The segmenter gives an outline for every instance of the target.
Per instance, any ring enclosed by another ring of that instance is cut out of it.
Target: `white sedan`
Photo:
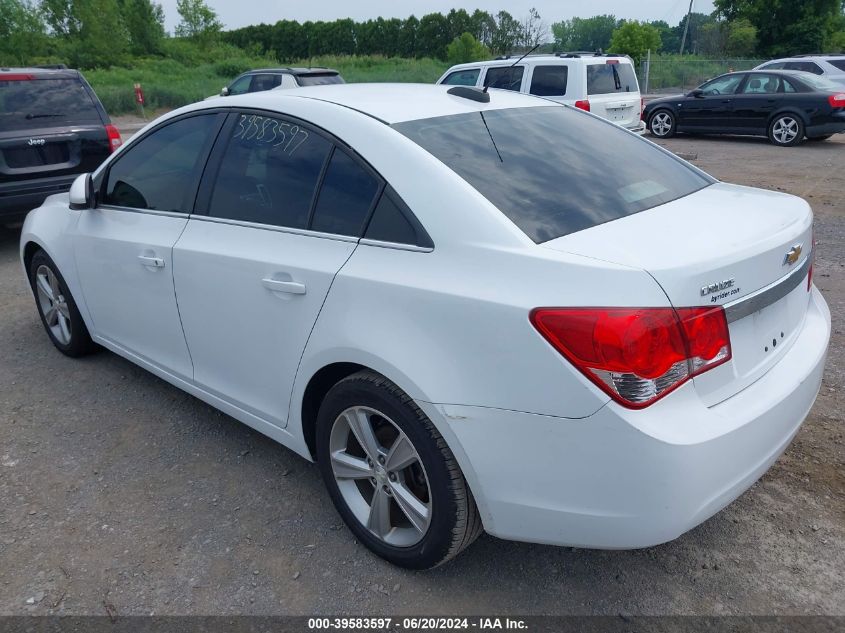
[[[92,174],[79,177],[69,194],[53,196],[26,217],[19,251],[48,335],[59,351],[74,357],[104,346],[319,464],[336,509],[362,543],[397,566],[429,568],[452,558],[484,531],[502,538],[592,548],[638,548],[672,540],[723,508],[756,481],[786,448],[813,404],[821,381],[830,332],[829,309],[812,283],[812,213],[806,202],[791,196],[721,183],[653,144],[590,114],[534,97],[460,87],[409,85],[345,85],[251,94],[187,106],[151,123]]]

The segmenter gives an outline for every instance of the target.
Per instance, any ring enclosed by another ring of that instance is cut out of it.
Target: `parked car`
[[[789,58],[776,59],[757,66],[754,70],[790,70],[807,72],[824,77],[845,86],[845,54],[812,55],[801,55]]]
[[[660,138],[669,138],[678,132],[713,134],[737,134],[765,136],[775,145],[792,146],[799,144],[807,137],[811,140],[824,140],[835,134],[845,132],[845,92],[836,84],[821,77],[798,71],[750,71],[729,73],[710,80],[688,94],[660,98],[649,102],[644,109],[643,116],[651,133]]]
[[[47,335],[60,352],[73,357],[104,346],[317,463],[337,510],[362,544],[397,565],[423,569],[448,561],[485,530],[501,538],[583,547],[638,548],[670,541],[720,510],[755,482],[786,448],[810,409],[820,385],[831,328],[829,308],[812,282],[812,212],[805,201],[789,195],[721,183],[655,145],[578,109],[515,93],[453,86],[359,84],[253,94],[187,106],[158,119],[93,173],[77,178],[69,194],[54,196],[25,220],[19,249]]]
[[[48,195],[67,191],[78,174],[95,170],[121,143],[121,138],[95,93],[81,74],[77,70],[44,68],[0,68],[0,224],[21,221],[28,211],[40,205]]]
[[[448,69],[438,80],[437,84],[473,86],[509,90],[543,97],[550,100],[571,105],[591,112],[633,131],[642,132],[644,127],[640,119],[642,102],[635,70],[628,56],[576,52],[551,55],[539,55],[500,57],[494,60],[455,65]]]
[[[240,75],[227,86],[223,87],[219,95],[212,95],[209,99],[221,96],[229,96],[269,90],[279,88],[284,89],[320,85],[340,84],[344,82],[338,71],[323,67],[303,68],[292,68],[286,67],[251,70]]]

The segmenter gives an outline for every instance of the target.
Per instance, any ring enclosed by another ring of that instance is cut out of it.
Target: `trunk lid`
[[[60,128],[36,128],[25,131],[0,132],[0,182],[16,182],[53,176],[94,171],[110,154],[109,143],[104,125],[74,125]]]
[[[590,103],[590,111],[623,127],[633,127],[639,124],[640,119],[641,97],[637,80],[633,67],[627,59],[607,59],[586,65],[587,81],[587,97]]]
[[[807,203],[793,196],[721,183],[717,183],[673,202],[544,243],[544,247],[644,269],[657,281],[674,307],[717,305],[728,306],[733,360],[695,378],[696,389],[708,405],[716,404],[744,388],[765,373],[790,346],[803,321],[809,298],[806,281],[808,261],[812,250],[812,211]]]

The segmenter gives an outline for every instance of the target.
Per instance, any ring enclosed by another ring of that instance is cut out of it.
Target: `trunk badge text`
[[[41,138],[31,138],[26,142],[30,146],[36,146],[45,145],[46,141],[45,139]]]
[[[803,244],[796,244],[791,247],[789,251],[785,255],[783,265],[791,265],[798,261],[802,252]]]
[[[706,296],[715,292],[716,292],[731,288],[735,285],[735,281],[734,277],[729,279],[723,280],[715,283],[703,286],[700,291],[701,296]]]

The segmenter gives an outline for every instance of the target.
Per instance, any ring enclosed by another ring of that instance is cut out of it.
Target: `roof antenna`
[[[540,46],[540,43],[537,44],[513,63],[508,69],[511,70],[520,62]],[[487,93],[489,86],[486,79],[486,74],[485,76],[485,84],[483,88],[483,92]],[[509,79],[511,78],[512,74],[509,74]]]

